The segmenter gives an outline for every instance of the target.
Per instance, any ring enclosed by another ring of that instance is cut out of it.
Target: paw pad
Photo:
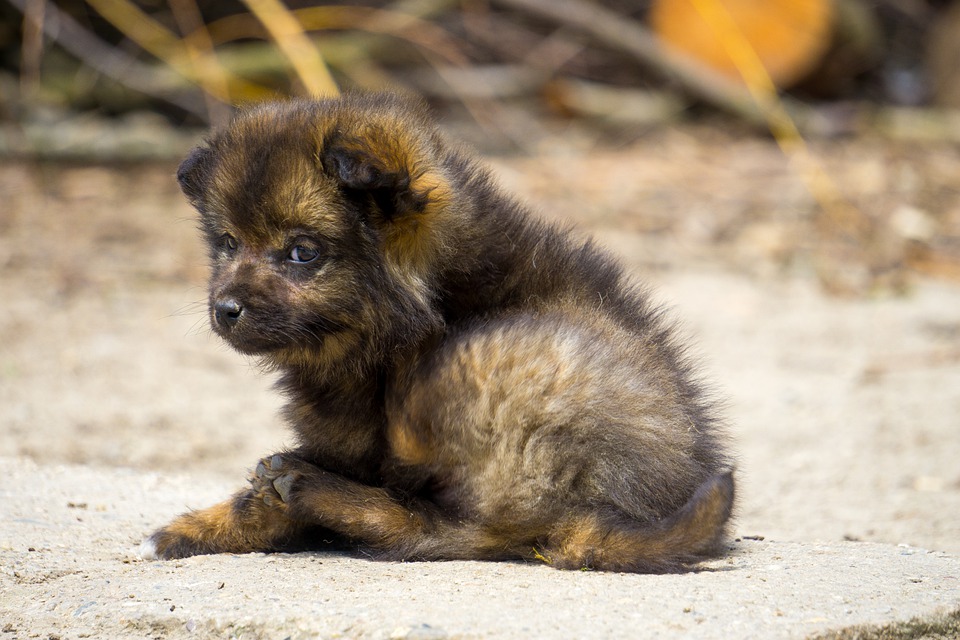
[[[280,506],[289,502],[293,484],[299,475],[295,471],[283,472],[284,460],[280,454],[277,454],[259,461],[250,482],[259,492],[265,504],[269,506]]]

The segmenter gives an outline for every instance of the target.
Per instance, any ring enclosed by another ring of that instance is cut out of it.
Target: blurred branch
[[[648,67],[679,83],[693,95],[715,106],[755,124],[766,124],[767,117],[749,94],[742,86],[719,75],[688,56],[664,46],[656,36],[639,23],[597,4],[579,0],[494,0],[499,4],[530,12],[578,29],[604,43],[631,55]]]
[[[913,143],[929,143],[960,144],[960,109],[946,108],[924,108],[891,106],[877,109],[871,122],[871,130],[887,139],[905,141]]]
[[[335,96],[339,94],[339,90],[331,74],[318,50],[306,35],[302,26],[295,16],[278,0],[243,0],[244,3],[265,27],[274,41],[293,67],[307,92],[314,96]]]
[[[69,15],[61,11],[53,3],[46,3],[46,14],[42,27],[45,35],[58,43],[67,51],[92,68],[112,79],[139,92],[159,98],[201,118],[206,119],[206,111],[200,100],[176,90],[170,90],[169,74],[163,69],[157,69],[140,61],[105,42],[83,27]],[[9,0],[20,12],[25,13],[28,0]]]
[[[648,90],[625,87],[619,87],[571,78],[559,78],[548,85],[547,94],[550,100],[567,113],[594,118],[610,123],[622,125],[661,125],[674,119],[689,105],[675,92]]]
[[[43,26],[45,22],[46,0],[24,0],[23,19],[20,71],[21,93],[25,95],[29,93],[30,88],[34,87],[39,83],[40,70],[43,47]]]

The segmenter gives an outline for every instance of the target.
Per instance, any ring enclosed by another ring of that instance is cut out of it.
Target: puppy
[[[288,401],[284,415],[297,436],[296,448],[266,457],[256,465],[248,487],[217,506],[182,515],[144,541],[142,556],[167,559],[202,554],[325,548],[331,539],[379,558],[402,560],[535,558],[557,568],[642,572],[676,571],[721,551],[735,496],[730,457],[717,413],[695,379],[665,319],[611,257],[593,244],[531,217],[518,203],[500,192],[485,169],[440,135],[421,104],[391,95],[363,94],[327,100],[282,102],[250,108],[188,157],[178,171],[179,184],[199,215],[212,260],[209,303],[211,327],[234,348],[276,371]]]

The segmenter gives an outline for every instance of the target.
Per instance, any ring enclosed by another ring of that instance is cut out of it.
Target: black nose
[[[238,323],[243,313],[243,307],[239,302],[232,298],[217,300],[214,305],[214,313],[217,323],[224,328],[230,328]]]

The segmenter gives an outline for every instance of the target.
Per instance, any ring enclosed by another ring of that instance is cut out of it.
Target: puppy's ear
[[[346,143],[335,144],[328,148],[324,158],[324,164],[330,171],[346,188],[362,190],[384,189],[403,190],[409,187],[409,176],[405,167],[397,166],[388,169],[385,160],[377,158],[370,149],[363,149],[356,141],[348,147]]]
[[[206,189],[209,176],[213,162],[213,150],[206,146],[202,146],[194,149],[190,154],[180,165],[177,172],[177,179],[181,189],[191,203],[196,206],[201,201]]]
[[[363,138],[352,138],[338,137],[328,143],[321,157],[324,170],[339,181],[348,190],[364,192],[369,195],[386,218],[392,219],[411,214],[423,213],[433,204],[437,203],[444,190],[439,188],[447,183],[431,167],[430,159],[422,157],[423,153],[410,142],[392,139],[392,135],[368,135]]]

